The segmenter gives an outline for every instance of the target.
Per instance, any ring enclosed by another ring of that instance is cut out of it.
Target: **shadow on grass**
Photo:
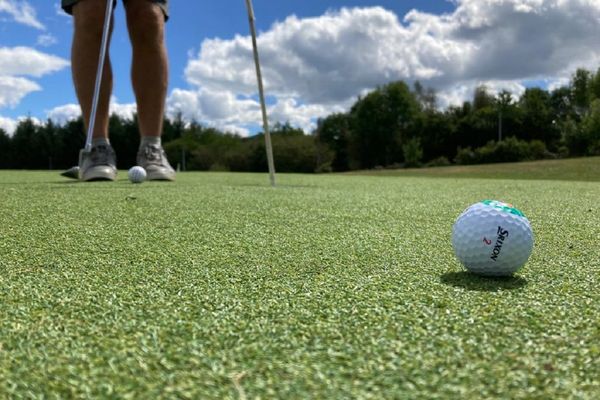
[[[469,290],[476,291],[489,291],[489,292],[501,290],[516,290],[522,288],[528,284],[527,280],[519,276],[499,277],[484,277],[465,271],[459,272],[451,272],[441,275],[440,281],[444,284]]]

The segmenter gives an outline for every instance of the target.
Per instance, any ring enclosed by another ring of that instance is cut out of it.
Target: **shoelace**
[[[152,163],[161,164],[162,156],[161,149],[155,146],[149,145],[144,147],[144,156],[147,161]]]
[[[108,164],[111,153],[109,146],[99,145],[92,148],[90,156],[91,159],[94,164]]]

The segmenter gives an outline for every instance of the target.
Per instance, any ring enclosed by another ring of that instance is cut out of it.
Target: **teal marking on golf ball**
[[[519,209],[515,208],[512,204],[506,203],[500,201],[492,200],[483,200],[481,203],[485,204],[500,210],[524,217],[525,216]]]

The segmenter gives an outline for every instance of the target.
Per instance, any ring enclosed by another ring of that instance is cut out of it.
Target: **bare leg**
[[[102,39],[106,2],[93,0],[82,0],[73,7],[74,25],[75,29],[72,46],[72,72],[75,89],[80,104],[85,125],[88,126],[92,103],[99,58],[99,51]],[[101,87],[96,119],[92,138],[108,138],[109,103],[112,90],[112,71],[109,54],[107,52]]]
[[[165,103],[168,85],[168,64],[164,30],[165,21],[162,9],[149,0],[130,0],[126,3],[127,23],[133,50],[132,73],[132,83],[136,98],[139,127],[141,136],[148,136],[161,137],[162,129],[165,107]]]

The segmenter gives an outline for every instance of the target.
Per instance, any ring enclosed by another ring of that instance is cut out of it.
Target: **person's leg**
[[[155,0],[127,0],[125,4],[127,19],[127,23],[133,51],[132,72],[132,82],[137,104],[138,121],[141,138],[137,161],[139,165],[146,169],[149,180],[174,180],[175,172],[169,163],[161,144],[161,138],[168,83],[168,64],[165,40],[165,13]]]
[[[127,24],[132,45],[133,55],[131,73],[132,82],[137,104],[138,121],[141,136],[161,136],[168,83],[168,62],[165,41],[165,17],[161,8],[154,2],[150,0],[127,0],[125,5],[127,16]]]
[[[90,0],[81,0],[74,5],[72,9],[74,20],[74,32],[71,57],[72,65],[72,75],[77,96],[80,104],[85,125],[87,129],[91,110],[99,58],[99,52],[103,32],[106,1]],[[93,139],[108,138],[109,104],[113,80],[110,59],[107,51],[106,57],[93,135]]]
[[[72,72],[75,89],[81,109],[86,129],[89,125],[99,60],[99,56],[105,22],[106,0],[79,0],[70,9],[74,18],[74,34],[72,46]],[[109,109],[110,96],[112,91],[112,71],[109,55],[107,51],[105,61],[92,136],[92,147],[90,151],[81,150],[79,164],[79,178],[84,181],[99,180],[115,180],[117,174],[115,153],[110,145],[108,137]],[[112,33],[112,19],[110,27]]]

